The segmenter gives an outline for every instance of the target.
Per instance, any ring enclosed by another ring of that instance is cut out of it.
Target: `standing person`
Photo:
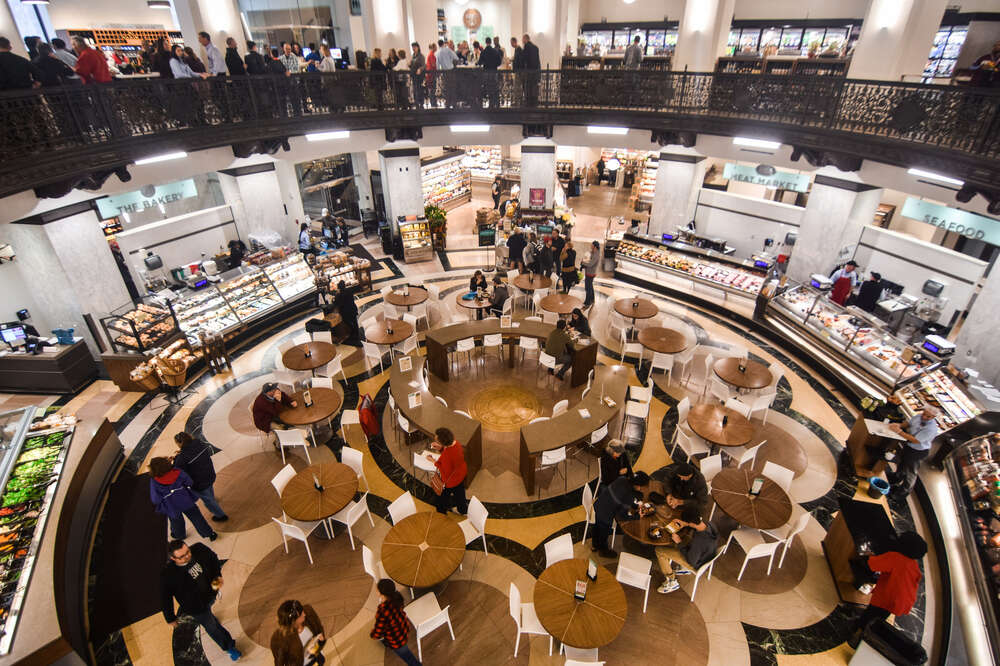
[[[467,474],[467,469],[462,445],[456,441],[450,429],[442,427],[435,430],[435,440],[432,444],[433,448],[441,452],[436,462],[432,455],[426,456],[437,468],[443,483],[443,489],[437,500],[437,512],[444,514],[454,506],[459,513],[465,515],[468,511],[468,502],[466,498],[464,482]]]
[[[524,69],[523,50],[519,45],[516,37],[510,37],[510,43],[512,50],[512,71],[520,71]]]
[[[539,272],[546,277],[551,276],[554,269],[554,257],[552,245],[552,240],[546,237],[541,244],[538,255]]]
[[[111,76],[106,59],[100,51],[90,48],[82,37],[72,37],[72,43],[77,55],[77,63],[75,70],[85,84],[102,83],[107,83],[111,81]]]
[[[445,107],[450,107],[454,104],[453,93],[455,83],[453,80],[454,74],[445,74],[442,72],[452,72],[459,61],[459,58],[450,42],[439,40],[436,55],[436,65],[438,70],[444,74],[439,74],[440,82],[440,94],[444,99]]]
[[[535,272],[537,271],[536,254],[536,234],[532,233],[526,241],[522,253],[522,263],[524,267],[524,270]]]
[[[276,48],[271,48],[270,53],[270,59],[266,60],[267,71],[271,74],[283,75],[287,77],[291,75],[291,73],[287,68],[285,63],[282,59],[278,49]],[[282,88],[287,91],[287,84]]]
[[[694,505],[684,505],[681,511],[681,517],[672,522],[677,531],[670,533],[674,546],[657,546],[655,550],[659,565],[665,576],[664,582],[658,587],[657,592],[667,594],[681,588],[676,579],[677,575],[691,575],[715,556],[718,542],[718,532],[714,525],[703,520],[701,508]],[[674,567],[675,562],[679,568]]]
[[[172,55],[172,50],[167,39],[162,36],[155,41],[155,50],[152,59],[153,70],[156,71],[161,79],[169,79],[174,78],[171,65]]]
[[[50,45],[43,43],[38,46],[38,57],[32,62],[38,71],[40,81],[42,86],[55,86],[62,85],[71,81],[75,82],[79,81],[72,69],[55,55]]]
[[[225,76],[227,73],[226,61],[217,47],[211,43],[211,37],[207,32],[203,31],[198,33],[198,40],[205,52],[206,56],[206,70],[210,75],[217,76]],[[235,41],[233,41],[233,46],[235,49]]]
[[[235,268],[241,265],[247,250],[245,243],[240,239],[234,239],[229,241],[228,246],[230,252],[229,259],[229,268]]]
[[[857,266],[856,262],[850,260],[841,268],[835,271],[831,276],[833,284],[829,298],[833,301],[840,305],[846,305],[848,298],[851,294],[853,289],[859,285],[860,278],[856,270]]]
[[[354,299],[353,288],[348,288],[344,280],[339,280],[337,287],[337,292],[334,299],[334,303],[341,318],[348,330],[348,338],[344,341],[347,344],[358,346],[360,342],[360,333],[358,319],[358,309]]]
[[[499,210],[500,201],[501,197],[501,191],[500,176],[496,175],[491,186],[491,193],[494,204],[494,210]]]
[[[425,85],[428,99],[432,108],[436,106],[436,93],[438,82],[436,75],[437,67],[437,59],[436,55],[437,45],[434,41],[428,44],[429,51],[426,59],[425,72],[426,70]]]
[[[257,51],[257,47],[254,41],[247,41],[247,54],[244,58],[246,73],[250,75],[262,75],[268,73],[266,64],[262,55]]]
[[[497,71],[502,63],[502,57],[497,49],[493,46],[491,37],[487,37],[485,41],[485,45],[478,59],[478,64],[484,71],[484,87],[483,94],[490,109],[496,109],[499,105],[499,84]]]
[[[402,596],[397,590],[393,581],[386,578],[378,581],[377,586],[380,602],[376,611],[375,624],[370,633],[371,638],[379,640],[387,647],[391,649],[409,666],[421,666],[421,662],[417,659],[407,645],[410,623],[403,609],[404,603]]]
[[[887,552],[867,557],[867,565],[870,570],[880,574],[871,596],[869,604],[860,616],[855,631],[847,643],[853,648],[857,649],[864,631],[872,623],[884,620],[891,614],[897,617],[909,614],[916,600],[920,581],[922,577],[919,560],[926,556],[927,548],[925,540],[912,530],[900,534],[896,537],[894,547]]]
[[[519,227],[515,227],[512,234],[507,241],[509,260],[512,265],[520,271],[524,271],[523,260],[523,252],[526,241]]]
[[[299,251],[303,254],[314,254],[316,253],[313,247],[309,228],[309,224],[303,222],[300,226],[300,230],[298,242]]]
[[[162,610],[165,619],[171,627],[176,627],[178,616],[190,616],[195,620],[233,661],[239,660],[242,655],[230,633],[221,625],[211,610],[223,582],[220,559],[208,546],[198,543],[189,546],[182,540],[174,540],[168,546],[169,560],[162,569],[160,579]],[[178,601],[178,609],[174,610],[174,600]]]
[[[65,41],[59,38],[54,38],[51,42],[53,52],[57,57],[71,68],[75,68],[77,57],[71,51],[67,50]]]
[[[382,72],[386,71],[386,66],[382,59],[382,52],[380,48],[374,48],[372,54],[370,61],[370,70],[376,72]]]
[[[424,85],[423,76],[426,68],[425,59],[420,50],[419,43],[415,42],[411,43],[412,53],[409,65],[409,69],[412,79],[412,85],[413,99],[414,103],[418,109],[423,107],[424,103]]]
[[[621,522],[636,519],[653,511],[652,507],[648,511],[640,508],[637,513],[634,502],[641,494],[641,489],[649,484],[649,476],[640,470],[631,477],[621,476],[606,486],[606,490],[599,495],[594,504],[594,516],[595,520],[591,550],[598,552],[602,557],[614,558],[617,554],[609,545],[614,520]]]
[[[636,34],[632,44],[627,47],[624,54],[623,65],[624,69],[629,70],[639,70],[643,55],[643,50],[640,44],[641,38]]]
[[[970,82],[970,86],[983,87],[990,87],[1000,85],[1000,40],[994,43],[990,52],[978,58],[971,66],[973,73]]]
[[[577,280],[576,252],[571,241],[567,241],[560,256],[561,260],[561,275],[563,283],[562,290],[564,294],[568,294],[572,287],[576,284]]]
[[[598,179],[597,184],[599,185],[604,178],[605,170],[606,166],[602,155],[595,164],[595,168],[598,175]]]
[[[315,43],[309,43],[308,47],[310,51],[309,55],[304,57],[304,61],[306,64],[306,71],[313,72],[318,71],[318,64],[322,61],[322,56]]]
[[[557,262],[561,255],[566,242],[565,238],[561,236],[558,227],[554,227],[552,235],[551,242],[554,260]]]
[[[326,662],[321,650],[326,642],[323,625],[314,608],[297,600],[285,600],[277,608],[277,627],[270,637],[270,646],[275,666],[321,666]]]
[[[255,399],[251,408],[252,416],[255,427],[261,432],[270,434],[274,429],[283,429],[287,427],[278,420],[278,412],[287,407],[293,408],[297,406],[297,401],[293,400],[279,388],[277,383],[269,382],[263,385],[261,392]]]
[[[292,52],[292,45],[287,42],[283,44],[283,52],[279,59],[281,63],[289,74],[296,74],[300,72],[299,58]]]
[[[525,34],[522,39],[523,41],[522,53],[523,61],[523,69],[526,73],[525,78],[525,95],[526,101],[529,106],[536,106],[538,99],[538,90],[540,78],[541,63],[538,48],[530,39],[529,35]]]
[[[881,296],[883,289],[882,276],[876,272],[872,272],[869,279],[861,284],[860,288],[854,303],[856,306],[868,312],[873,313]]]
[[[197,74],[206,74],[211,76],[207,71],[205,65],[194,52],[193,47],[182,47],[182,60],[188,65],[191,70]]]
[[[185,515],[191,521],[200,536],[215,540],[218,536],[205,519],[196,505],[196,497],[191,490],[192,480],[186,473],[175,467],[167,457],[155,457],[150,462],[150,497],[156,512],[167,516],[170,527],[171,539],[181,539],[185,538]]]
[[[595,239],[591,245],[589,254],[586,260],[581,265],[585,278],[585,300],[583,306],[585,308],[592,306],[595,302],[594,282],[597,272],[601,257],[600,243]]]
[[[606,488],[618,478],[631,476],[633,472],[631,462],[625,452],[624,444],[618,439],[610,439],[599,460],[601,488]]]
[[[560,318],[556,323],[556,327],[547,337],[544,349],[545,353],[555,358],[555,364],[559,366],[557,372],[552,368],[547,369],[549,374],[555,374],[558,379],[563,380],[566,370],[572,365],[572,341],[566,330],[566,320]]]
[[[937,408],[926,404],[922,411],[911,418],[905,425],[897,424],[890,424],[889,428],[904,438],[906,442],[894,473],[887,473],[887,479],[892,486],[892,494],[904,497],[909,494],[916,480],[919,465],[929,454],[933,439],[939,434],[939,428],[935,418],[938,413]]]
[[[184,54],[186,53],[181,45],[177,44],[173,46],[173,55],[170,61],[171,70],[174,78],[206,78],[208,75],[204,73],[199,73],[194,71],[185,60]]]
[[[216,479],[216,473],[212,459],[213,451],[212,447],[204,441],[193,437],[186,432],[182,431],[175,434],[174,441],[180,447],[173,459],[174,466],[188,474],[191,479],[191,490],[197,498],[201,500],[212,516],[212,520],[216,522],[224,522],[228,520],[228,516],[219,504],[214,494],[214,483]]]
[[[317,67],[317,71],[328,73],[336,72],[337,64],[330,51],[327,45],[321,44],[319,47],[319,52],[321,59]]]
[[[243,60],[238,53],[236,40],[230,36],[226,41],[226,47],[225,61],[228,71],[231,76],[246,75],[247,73]]]

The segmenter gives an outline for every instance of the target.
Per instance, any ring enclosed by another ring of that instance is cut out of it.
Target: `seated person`
[[[631,476],[633,472],[629,458],[625,453],[625,447],[620,439],[611,439],[600,456],[601,484],[599,491],[605,488],[621,476]]]
[[[588,321],[580,308],[574,308],[571,314],[569,322],[570,327],[579,332],[580,335],[587,337],[591,336],[591,329]]]
[[[706,481],[699,470],[689,463],[678,462],[661,468],[650,476],[663,484],[668,504],[674,508],[687,504],[693,504],[700,508],[704,508],[708,500],[708,493]]]
[[[262,432],[270,433],[275,429],[287,429],[287,427],[278,420],[277,415],[284,407],[297,407],[297,402],[293,400],[279,388],[277,383],[269,382],[264,384],[261,392],[254,401],[252,407],[252,414],[255,427]]]
[[[470,281],[469,292],[476,292],[480,290],[488,290],[488,285],[486,279],[481,270],[476,270]]]
[[[498,316],[502,314],[503,307],[508,298],[508,288],[497,274],[493,279],[493,291],[491,299],[490,313]]]
[[[672,526],[679,530],[671,535],[675,546],[655,547],[656,555],[661,569],[666,577],[664,583],[656,590],[663,595],[677,590],[680,586],[676,579],[677,575],[693,574],[701,566],[708,562],[717,553],[718,531],[712,524],[703,520],[701,509],[693,505],[685,505],[679,518],[672,522]],[[678,569],[674,569],[673,563],[678,565]]]
[[[556,364],[560,366],[555,375],[561,380],[564,379],[565,372],[570,366],[572,362],[572,342],[570,337],[566,331],[566,321],[560,318],[556,324],[556,328],[549,335],[545,344],[545,353],[555,357]],[[549,374],[553,374],[553,369],[549,368]]]
[[[615,552],[609,547],[608,540],[611,535],[614,519],[620,522],[636,519],[648,513],[644,510],[638,510],[634,504],[641,496],[641,489],[649,484],[649,476],[643,472],[638,472],[631,477],[621,476],[607,486],[606,490],[600,494],[594,505],[595,524],[593,534],[592,550],[597,551],[604,557],[615,557]]]

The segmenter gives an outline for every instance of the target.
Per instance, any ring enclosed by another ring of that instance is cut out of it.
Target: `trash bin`
[[[869,484],[868,495],[873,499],[879,499],[890,492],[890,486],[888,482],[880,477],[869,477]]]
[[[907,666],[919,666],[926,663],[928,657],[926,652],[922,646],[898,629],[883,620],[872,624],[867,628],[863,635],[862,641],[849,663],[852,666],[869,666],[884,665]]]

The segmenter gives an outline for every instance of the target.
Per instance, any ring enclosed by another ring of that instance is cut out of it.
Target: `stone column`
[[[379,150],[379,159],[387,216],[393,225],[394,233],[398,233],[397,220],[398,216],[423,215],[424,205],[421,184],[419,149],[415,141],[399,141],[386,144]]]
[[[374,210],[374,206],[371,189],[370,172],[366,152],[350,153],[351,158],[352,168],[359,196],[359,207],[362,212],[366,209],[370,209]]]
[[[933,38],[938,28],[948,0],[871,0],[852,59],[848,74],[848,78],[898,81],[903,77],[909,82],[919,81],[933,43]]]
[[[664,233],[674,233],[676,226],[684,226],[694,219],[698,193],[703,181],[706,168],[705,157],[691,149],[678,146],[661,147],[658,164],[654,198],[650,215],[649,233],[658,236]]]
[[[428,52],[428,45],[432,40],[436,43],[438,38],[437,27],[437,0],[408,0],[408,9],[411,15],[413,28],[406,45],[407,49],[408,59],[411,52],[410,44],[414,41],[420,43],[421,52],[425,58]]]
[[[550,140],[529,138],[521,143],[521,175],[519,203],[522,209],[533,208],[530,204],[530,189],[535,188],[544,188],[545,195],[543,208],[553,208],[554,184],[556,180],[555,161],[555,144]]]
[[[368,41],[371,48],[369,54],[375,48],[381,48],[383,60],[387,57],[388,49],[405,47],[409,53],[410,40],[406,22],[406,15],[401,0],[365,0],[363,6],[363,15],[366,25],[366,33],[371,37]],[[370,15],[367,13],[370,7]]]
[[[539,50],[540,63],[542,68],[560,69],[561,65],[561,50],[559,42],[564,31],[563,27],[558,25],[558,0],[527,0],[524,4],[524,32],[528,34]]]
[[[289,213],[284,201],[274,161],[259,164],[223,170],[219,172],[220,187],[227,204],[229,204],[241,238],[249,245],[248,236],[272,231],[277,232],[287,242],[292,243],[297,240],[297,232],[290,220]]]
[[[11,44],[12,52],[27,59],[28,53],[23,41],[23,37],[19,31],[9,5],[5,2],[0,3],[0,35],[6,36],[10,40]]]
[[[250,38],[245,32],[236,0],[174,0],[173,5],[174,13],[186,44],[192,47],[198,55],[203,55],[202,50],[197,38],[199,32],[204,31],[210,34],[212,42],[224,56],[226,48],[225,43],[228,37],[233,37],[237,42],[241,54],[245,53],[245,41]]]
[[[958,367],[970,367],[980,372],[982,378],[995,386],[1000,379],[1000,336],[996,336],[997,322],[997,314],[1000,310],[1000,270],[993,269],[990,273],[970,308],[968,316],[962,325],[955,340],[956,346],[955,362]]]
[[[855,176],[841,172],[832,167],[824,167],[816,172],[806,208],[803,216],[796,243],[792,251],[787,273],[790,279],[805,283],[813,273],[829,274],[837,262],[842,250],[857,244],[864,227],[872,223],[875,211],[882,198],[882,189],[858,181]],[[848,257],[854,252],[846,252]]]
[[[677,45],[672,62],[672,69],[676,71],[713,72],[717,58],[723,55],[733,17],[735,0],[686,0],[682,17],[679,24]]]

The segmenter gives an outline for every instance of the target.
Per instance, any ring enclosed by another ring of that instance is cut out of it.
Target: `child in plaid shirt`
[[[370,634],[371,638],[380,640],[391,649],[409,666],[421,666],[421,662],[415,657],[407,645],[408,634],[410,623],[403,609],[403,597],[396,589],[394,582],[389,579],[380,579],[377,584],[377,589],[380,595],[380,603],[376,611],[375,625]]]

